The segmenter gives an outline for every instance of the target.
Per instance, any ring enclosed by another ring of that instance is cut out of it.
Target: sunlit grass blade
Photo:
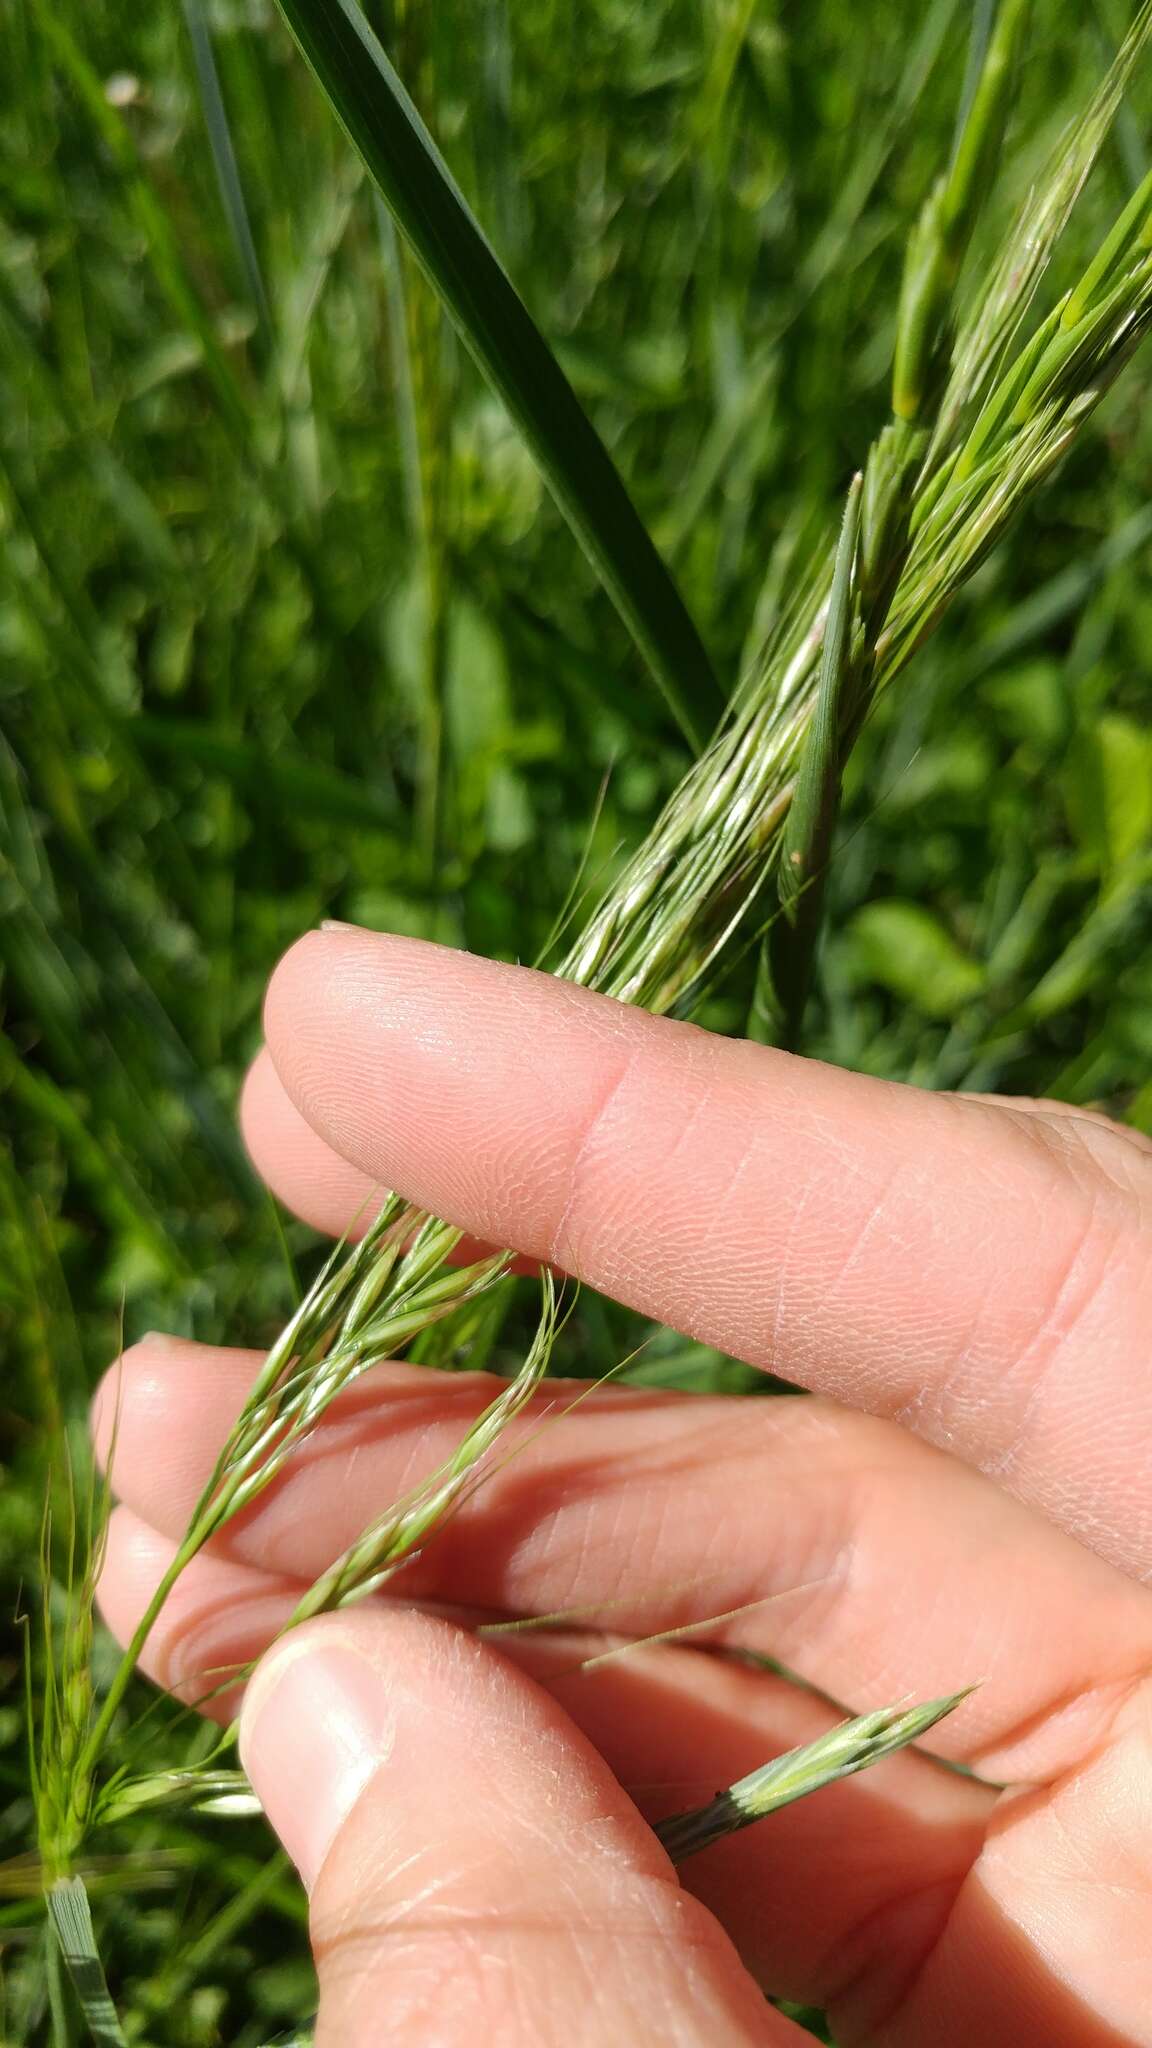
[[[917,422],[926,404],[936,395],[942,332],[949,311],[957,274],[987,191],[1006,124],[1016,63],[1024,38],[1032,0],[1002,0],[962,122],[959,127],[951,165],[928,198],[908,244],[893,365],[893,412],[900,421]]]
[[[882,1709],[849,1720],[816,1741],[788,1752],[740,1780],[703,1807],[659,1822],[654,1830],[676,1863],[798,1800],[866,1769],[918,1740],[969,1696],[970,1689],[911,1708]]]
[[[958,148],[980,79],[997,11],[997,0],[971,0],[967,57],[956,122],[954,149]]]
[[[201,0],[182,0],[221,199],[252,306],[264,330],[271,326],[271,313],[252,230],[212,44],[212,28]]]
[[[353,0],[277,0],[283,15],[350,140],[362,158],[469,348],[523,432],[564,515],[594,565],[684,732],[695,747],[703,745],[723,708],[723,698],[697,630],[604,445],[478,223],[399,77]]]
[[[1072,123],[1026,199],[1003,243],[995,264],[961,328],[928,459],[937,461],[952,441],[961,418],[983,400],[1026,316],[1074,205],[1110,131],[1125,92],[1152,33],[1152,0],[1142,0],[1122,47],[1086,106]]]
[[[71,1981],[80,2002],[90,2037],[102,2048],[125,2048],[125,2037],[111,1997],[96,1944],[87,1894],[81,1878],[73,1877],[56,1881],[48,1896],[49,1913]]]

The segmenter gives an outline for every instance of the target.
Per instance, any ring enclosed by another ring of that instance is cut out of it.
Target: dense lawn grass
[[[324,915],[426,935],[508,958],[537,958],[582,860],[601,878],[623,859],[686,764],[685,745],[515,436],[403,254],[267,0],[60,0],[0,14],[0,181],[0,1296],[3,1609],[35,1604],[44,1492],[81,1453],[86,1392],[120,1340],[154,1326],[254,1344],[271,1337],[319,1249],[257,1189],[233,1131],[236,1086],[258,1039],[261,987],[281,948]],[[462,0],[434,9],[374,2],[369,11],[496,245],[610,445],[728,686],[884,417],[902,238],[949,146],[974,8],[949,0],[605,0]],[[1152,699],[1147,369],[1138,360],[1062,473],[993,559],[854,752],[807,1051],[924,1086],[1001,1089],[1098,1102],[1152,1130]],[[110,1970],[131,2040],[254,2048],[306,2020],[312,1995],[299,1891],[256,1824],[164,1819],[110,1836],[92,1884]],[[5,1944],[0,2040],[78,2041],[71,2018],[50,2013],[23,1730],[21,1631],[11,1628],[0,1655],[0,1912]],[[1118,0],[1075,11],[1039,0],[995,224],[1122,33],[1130,11]],[[1073,225],[1072,262],[1145,172],[1147,77],[1141,78]],[[633,1317],[584,1294],[558,1348],[562,1368],[607,1370],[645,1334]],[[671,1384],[750,1389],[742,1367],[661,1333],[632,1371]],[[511,1289],[470,1338],[469,1363],[510,1361],[533,1315]],[[707,997],[705,1021],[743,1030],[755,963],[741,956]]]

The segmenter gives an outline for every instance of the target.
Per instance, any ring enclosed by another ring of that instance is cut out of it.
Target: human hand
[[[1152,2039],[1152,1544],[1149,1214],[1152,1147],[1084,1112],[925,1095],[656,1020],[549,978],[411,942],[333,929],[303,939],[276,969],[242,1115],[247,1142],[266,1180],[299,1215],[338,1233],[383,1183],[495,1242],[554,1263],[647,1313],[815,1390],[817,1399],[730,1400],[607,1388],[527,1442],[400,1577],[397,1594],[464,1617],[565,1613],[626,1638],[716,1622],[689,1637],[581,1668],[604,1637],[509,1635],[502,1654],[445,1620],[383,1603],[309,1624],[271,1651],[248,1689],[240,1745],[259,1795],[309,1887],[321,1983],[320,2043],[776,2043],[802,2039],[755,1987],[828,2006],[844,2045],[1123,2048]],[[435,1468],[491,1393],[483,1380],[384,1367],[346,1396],[278,1484],[183,1576],[149,1642],[147,1664],[161,1683],[194,1697],[208,1673],[257,1655],[318,1571],[409,1481]],[[116,1407],[115,1511],[101,1598],[112,1627],[126,1638],[166,1562],[255,1368],[254,1355],[152,1338],[128,1352],[96,1417],[105,1444]],[[674,1873],[643,1820],[688,1807],[836,1718],[817,1696],[698,1644],[766,1651],[853,1711],[984,1683],[931,1737],[938,1752],[1012,1788],[1003,1794],[910,1752],[715,1846]]]

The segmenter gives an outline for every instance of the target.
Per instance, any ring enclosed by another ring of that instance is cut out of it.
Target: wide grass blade
[[[684,733],[697,748],[703,745],[723,709],[723,698],[697,630],[602,441],[480,227],[391,63],[352,0],[278,0],[281,11],[346,133],[362,158],[470,350],[515,418],[569,524],[595,567]]]
[[[87,1894],[82,1880],[76,1877],[58,1880],[48,1895],[49,1914],[73,1985],[80,2002],[91,2038],[103,2048],[126,2048],[125,2039],[109,1990],[96,1944]]]

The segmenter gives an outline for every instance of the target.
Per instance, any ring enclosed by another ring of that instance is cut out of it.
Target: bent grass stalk
[[[1142,185],[1071,291],[1028,333],[1024,326],[1074,201],[1100,149],[1131,71],[1152,33],[1152,0],[1142,5],[1116,62],[1023,207],[966,318],[952,329],[955,281],[1001,136],[1026,9],[1021,0],[1006,0],[947,176],[929,198],[910,245],[893,384],[893,417],[869,452],[835,587],[836,664],[825,661],[836,548],[819,557],[749,671],[721,728],[555,971],[582,985],[661,1013],[688,1006],[736,930],[762,908],[787,848],[786,899],[820,879],[843,758],[876,695],[894,681],[1020,507],[1066,451],[1152,321],[1152,193]],[[204,1545],[274,1480],[344,1387],[507,1274],[511,1254],[500,1253],[462,1268],[444,1264],[462,1238],[456,1226],[412,1210],[391,1194],[360,1244],[338,1249],[272,1349],[191,1518],[186,1534],[70,1764],[72,1815],[89,1816],[100,1754],[140,1653],[173,1584]],[[525,1361],[435,1476],[377,1520],[311,1588],[294,1620],[377,1590],[477,1482],[497,1442],[545,1373],[557,1324],[558,1294],[546,1276],[540,1327]],[[918,1736],[957,1701],[863,1717],[810,1751],[775,1763],[683,1825],[684,1851],[783,1802],[868,1764]],[[808,823],[785,835],[797,786],[820,793]],[[64,1867],[79,1847],[87,1820],[76,1820],[58,1850]]]

